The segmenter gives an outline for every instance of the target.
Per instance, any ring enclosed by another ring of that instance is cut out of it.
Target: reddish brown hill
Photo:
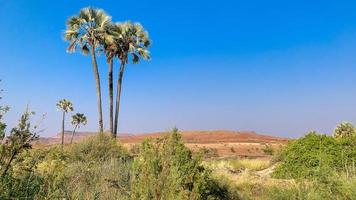
[[[264,153],[265,144],[270,144],[273,149],[279,149],[281,144],[285,144],[288,140],[287,138],[282,138],[264,135],[260,135],[253,132],[243,131],[239,132],[235,131],[215,130],[217,131],[181,131],[182,138],[188,148],[194,151],[203,149],[208,150],[215,156],[222,157],[231,157],[235,156],[246,157],[262,157],[269,156]],[[129,148],[147,138],[157,138],[162,137],[168,134],[167,132],[156,132],[158,133],[142,134],[120,134],[118,139],[121,143]],[[60,144],[61,140],[60,134],[54,137],[46,138],[41,137],[39,141],[37,141],[37,147],[38,147],[56,144]],[[90,133],[78,132],[74,138],[74,141],[79,141],[94,135],[96,133]],[[65,143],[69,143],[71,135],[70,131],[65,133]]]
[[[284,143],[289,139],[270,136],[256,134],[255,132],[241,132],[233,131],[217,130],[215,131],[182,131],[181,133],[183,140],[187,143],[205,144],[222,143]],[[145,134],[133,135],[129,135],[119,136],[119,140],[124,143],[138,143],[147,138],[155,138],[162,137],[168,133],[158,132],[157,133]]]
[[[253,132],[243,131],[245,132],[233,131],[218,130],[214,131],[182,131],[181,134],[183,139],[185,143],[203,144],[226,143],[284,143],[288,141],[288,139],[264,135],[260,135]],[[124,143],[139,143],[147,138],[157,138],[162,137],[168,134],[167,132],[155,132],[157,133],[141,134],[119,134],[118,140]],[[61,139],[60,133],[53,137],[41,137],[38,142],[42,144],[56,144],[60,143]],[[95,134],[96,133],[84,132],[79,132],[75,134],[74,140],[79,141],[84,139]],[[70,142],[71,133],[67,131],[65,134],[65,142]]]

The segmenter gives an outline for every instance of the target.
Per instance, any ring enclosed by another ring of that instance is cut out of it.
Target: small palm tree
[[[341,138],[348,137],[356,135],[356,130],[352,123],[346,122],[341,122],[336,128],[333,133],[333,136],[336,138]]]
[[[74,127],[74,129],[73,129],[70,143],[72,144],[73,139],[75,132],[77,128],[80,128],[80,125],[84,125],[84,127],[87,123],[87,119],[85,115],[80,113],[76,113],[76,114],[72,116],[72,120],[71,123]]]
[[[99,132],[103,132],[103,126],[102,105],[101,92],[100,79],[96,56],[97,51],[101,50],[103,45],[102,45],[106,32],[106,27],[111,24],[111,17],[106,14],[104,10],[91,8],[82,8],[77,16],[70,17],[67,21],[67,28],[65,32],[64,39],[68,41],[70,44],[67,51],[71,53],[74,52],[78,47],[85,56],[90,53],[92,61],[93,69],[96,85],[97,100],[99,117]]]
[[[58,109],[62,111],[63,115],[62,113],[62,140],[61,142],[63,148],[64,142],[64,129],[65,117],[66,113],[68,113],[74,110],[73,108],[73,104],[70,101],[66,99],[63,99],[59,101],[56,106],[57,106]]]
[[[113,41],[111,47],[111,51],[112,55],[118,58],[120,62],[120,68],[118,76],[117,87],[114,124],[113,137],[117,136],[118,125],[119,111],[121,92],[122,82],[123,76],[125,69],[126,64],[128,64],[130,59],[134,64],[139,63],[140,59],[146,60],[150,60],[150,57],[148,49],[151,43],[147,33],[144,29],[141,24],[137,23],[126,22],[122,23],[117,23],[111,26],[111,32]]]

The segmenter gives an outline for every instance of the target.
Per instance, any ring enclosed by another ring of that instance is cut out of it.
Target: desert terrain
[[[217,130],[213,131],[181,131],[182,138],[188,148],[194,151],[204,150],[210,157],[239,157],[258,158],[270,156],[263,151],[266,146],[267,145],[274,149],[274,150],[279,148],[288,142],[288,138],[283,138],[259,134],[251,131],[239,131]],[[165,132],[154,132],[156,133],[134,134],[119,134],[118,141],[128,148],[132,148],[140,143],[145,139],[151,138],[151,139],[163,137],[169,133]],[[36,143],[37,145],[44,146],[56,144],[60,144],[61,140],[60,133],[52,137],[41,137]],[[96,134],[92,132],[77,132],[74,137],[74,142],[81,141]],[[69,143],[71,134],[68,130],[65,134],[65,143]]]

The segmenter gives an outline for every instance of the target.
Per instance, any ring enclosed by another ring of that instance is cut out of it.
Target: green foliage
[[[86,125],[87,123],[87,119],[85,115],[81,113],[75,113],[77,114],[73,115],[72,116],[71,124],[75,126]]]
[[[288,186],[279,186],[265,187],[263,190],[262,199],[271,200],[282,200],[286,199],[291,200],[309,200],[332,199],[356,199],[356,179],[354,178],[350,179],[333,171],[327,170],[328,169],[321,171],[321,173],[313,179],[308,181],[302,180],[297,180],[292,184]]]
[[[10,135],[6,137],[0,146],[0,155],[1,153],[0,162],[0,169],[2,176],[5,176],[10,169],[11,169],[11,165],[16,158],[20,154],[24,151],[26,151],[32,147],[31,142],[35,140],[38,137],[35,131],[36,130],[32,130],[30,120],[30,116],[35,114],[26,110],[26,112],[22,115],[18,125],[10,131]]]
[[[140,58],[146,60],[150,59],[150,55],[148,49],[151,43],[150,38],[149,40],[148,34],[144,29],[140,23],[134,23],[127,21],[129,22],[123,22],[112,24],[107,27],[107,33],[110,39],[105,41],[107,42],[104,45],[108,59],[109,60],[116,56],[122,64],[127,64],[130,58],[134,64],[140,62]]]
[[[45,158],[38,164],[36,172],[44,179],[40,192],[37,197],[41,199],[60,199],[64,198],[69,199],[128,199],[129,195],[132,159],[122,147],[114,140],[110,137],[102,134],[97,135],[99,136],[92,137],[82,142],[65,147],[63,152],[59,147],[50,148],[45,154]]]
[[[31,126],[30,118],[34,113],[27,111],[22,115],[18,125],[10,131],[10,135],[4,138],[0,145],[0,174],[1,172],[0,181],[0,199],[11,199],[16,197],[20,197],[24,198],[33,196],[39,188],[39,184],[41,180],[36,176],[33,175],[33,171],[35,166],[36,166],[37,160],[25,155],[29,155],[28,150],[32,148],[31,142],[38,138],[34,128],[33,130]]]
[[[320,135],[314,132],[312,132],[301,138],[290,142],[281,152],[278,158],[281,162],[276,169],[274,176],[282,178],[308,178],[317,176],[323,169],[328,168],[340,171],[340,170],[345,171],[350,166],[355,164],[356,160],[356,138],[352,137],[336,139],[326,135]]]
[[[67,99],[63,99],[59,101],[56,105],[58,109],[65,113],[66,113],[70,112],[74,110],[73,108],[73,104],[68,100]]]
[[[342,138],[356,136],[356,130],[352,123],[346,122],[342,122],[344,123],[339,124],[336,128],[333,133],[333,136],[336,138]]]
[[[71,160],[76,161],[87,162],[94,161],[101,162],[108,161],[113,158],[118,159],[125,157],[129,157],[127,151],[123,147],[118,144],[116,140],[108,136],[103,134],[99,134],[98,136],[92,137],[83,142],[77,144],[69,147],[67,150]]]
[[[102,45],[101,43],[105,37],[105,30],[107,26],[111,23],[111,17],[106,14],[104,10],[87,7],[89,8],[84,8],[80,10],[79,14],[68,19],[67,24],[67,28],[65,32],[64,39],[70,43],[68,48],[68,52],[75,52],[76,49],[79,48],[83,54],[88,54],[92,48],[94,49],[98,48]]]
[[[209,171],[202,167],[198,158],[193,157],[192,152],[185,147],[176,129],[175,128],[170,136],[155,140],[147,140],[142,143],[138,157],[134,160],[133,171],[132,197],[135,199],[168,199],[224,199],[220,196],[214,194],[216,187],[211,188],[214,185],[209,178]]]

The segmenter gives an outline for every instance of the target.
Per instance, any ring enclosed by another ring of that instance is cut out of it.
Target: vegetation
[[[17,127],[13,128],[8,136],[4,137],[0,144],[1,155],[0,160],[0,199],[142,199],[181,199],[214,200],[225,199],[229,200],[244,199],[355,199],[356,195],[356,170],[355,166],[356,150],[356,140],[354,134],[343,137],[333,137],[319,134],[312,132],[301,138],[290,142],[279,152],[275,156],[274,163],[267,159],[244,159],[240,158],[216,160],[216,157],[206,157],[207,150],[193,153],[185,146],[176,128],[171,134],[159,139],[147,139],[134,149],[131,153],[113,138],[102,133],[83,141],[70,145],[59,147],[55,145],[45,148],[32,149],[32,142],[38,138],[37,126],[31,126],[30,119],[33,114],[27,110],[22,116]],[[72,119],[73,125],[78,126],[87,122],[84,114],[75,114]],[[6,124],[2,121],[3,113],[0,119],[1,131],[5,132]],[[263,174],[273,172],[273,179]],[[204,155],[207,160],[203,161]]]
[[[11,163],[7,165],[10,173],[2,175],[0,181],[0,198],[54,199],[172,199],[238,199],[238,196],[229,193],[227,188],[219,185],[215,180],[210,177],[210,172],[201,165],[200,159],[194,156],[184,145],[176,129],[170,136],[161,139],[144,141],[139,148],[139,155],[134,158],[120,145],[110,137],[100,134],[85,141],[65,147],[63,151],[55,146],[45,149],[36,149],[29,151],[19,151]],[[1,155],[11,155],[9,152]]]
[[[275,177],[288,178],[308,178],[316,176],[323,170],[328,169],[347,172],[355,166],[356,160],[356,138],[352,136],[344,138],[337,139],[333,137],[321,134],[317,134],[316,132],[312,132],[301,138],[293,141],[292,141],[286,146],[278,156],[281,162],[278,166],[275,172]]]
[[[64,99],[60,100],[57,104],[57,108],[62,111],[62,135],[61,140],[62,138],[61,143],[63,147],[64,144],[64,140],[65,118],[66,113],[72,112],[74,109],[73,110],[73,105],[70,101],[66,99]]]
[[[33,162],[26,162],[24,157],[32,147],[31,142],[37,139],[38,137],[35,126],[34,128],[31,127],[30,118],[34,113],[26,110],[24,114],[22,115],[18,125],[11,130],[9,136],[4,137],[1,142],[0,147],[0,172],[1,170],[0,187],[1,199],[10,199],[19,195],[23,197],[27,197],[35,192],[32,183],[32,182],[37,180],[32,179],[31,173],[22,174],[18,177],[15,175],[19,172],[33,169]]]
[[[339,137],[343,138],[347,137],[354,136],[356,135],[356,130],[352,123],[346,122],[342,122],[344,123],[339,124],[336,128],[333,133],[333,135],[335,138],[339,138]]]
[[[85,115],[81,113],[76,113],[76,114],[72,116],[72,120],[71,123],[74,127],[74,129],[73,129],[70,143],[72,144],[74,135],[77,128],[80,128],[81,125],[85,126],[87,123],[87,119]]]
[[[84,55],[91,54],[93,68],[96,84],[96,89],[98,106],[99,120],[99,132],[103,132],[102,99],[100,78],[97,60],[97,52],[105,52],[107,62],[109,67],[108,72],[109,109],[109,121],[110,131],[113,137],[116,137],[118,128],[119,109],[120,103],[122,82],[125,69],[130,60],[134,63],[139,63],[140,59],[148,60],[150,58],[148,50],[151,43],[147,33],[140,23],[125,22],[121,23],[111,23],[111,17],[102,10],[89,7],[90,8],[83,8],[76,17],[75,15],[67,20],[67,29],[64,37],[70,44],[68,48],[68,52],[75,52],[76,49],[80,49]],[[117,85],[115,112],[115,119],[113,112],[114,107],[113,102],[113,74],[114,58],[118,59],[120,63]]]
[[[119,113],[122,81],[125,69],[125,67],[129,62],[129,58],[134,64],[139,63],[140,59],[148,60],[150,58],[148,50],[147,50],[151,43],[147,33],[142,26],[138,23],[125,22],[123,23],[117,23],[110,26],[109,32],[112,37],[112,41],[108,47],[109,57],[117,57],[119,60],[121,65],[120,66],[117,85],[116,97],[115,114],[114,123],[113,136],[116,137],[118,128],[119,118]]]
[[[222,169],[233,173],[236,173],[247,170],[252,172],[257,171],[263,170],[271,166],[271,164],[270,160],[266,159],[265,160],[261,159],[252,159],[238,158],[232,159],[234,158],[230,158],[226,159],[210,160],[205,162],[205,166],[206,166],[211,169],[214,170]]]
[[[106,14],[103,10],[91,8],[84,8],[80,10],[79,14],[68,19],[67,23],[67,27],[64,38],[70,43],[68,50],[69,53],[75,52],[76,49],[80,49],[83,54],[86,55],[90,54],[91,56],[96,86],[97,99],[99,119],[99,132],[103,132],[102,100],[101,93],[100,77],[98,67],[96,55],[98,51],[102,48],[102,41],[104,41],[105,35],[105,31],[107,27],[111,22],[111,17]]]
[[[73,128],[70,145],[64,145],[64,125],[66,113],[73,111],[73,104],[65,99],[59,101],[57,106],[63,113],[61,146],[54,145],[43,148],[31,148],[38,137],[38,126],[31,123],[31,117],[35,114],[27,109],[22,115],[17,125],[6,134],[7,124],[2,120],[9,110],[8,106],[0,106],[0,199],[71,199],[160,200],[226,200],[249,199],[293,199],[297,200],[312,199],[356,199],[356,130],[351,123],[341,123],[335,130],[332,136],[311,132],[301,138],[289,141],[280,151],[275,152],[271,145],[266,144],[262,151],[267,155],[264,159],[240,158],[220,158],[217,149],[204,147],[197,152],[193,152],[185,146],[176,128],[170,134],[158,139],[146,139],[140,145],[136,145],[129,151],[116,140],[118,125],[122,80],[127,64],[150,59],[149,49],[151,42],[147,33],[141,24],[128,22],[120,23],[113,23],[110,16],[100,9],[84,8],[75,16],[68,19],[64,38],[69,42],[68,52],[74,52],[78,49],[85,55],[90,54],[95,79],[99,119],[99,134],[72,145],[73,138],[77,129],[87,124],[87,117],[79,112],[72,116]],[[103,133],[102,98],[97,56],[104,51],[109,68],[108,79],[109,89],[109,120],[111,137]],[[113,74],[115,57],[120,62],[119,68],[114,117],[113,88]],[[231,146],[230,151],[235,153],[235,149]]]

